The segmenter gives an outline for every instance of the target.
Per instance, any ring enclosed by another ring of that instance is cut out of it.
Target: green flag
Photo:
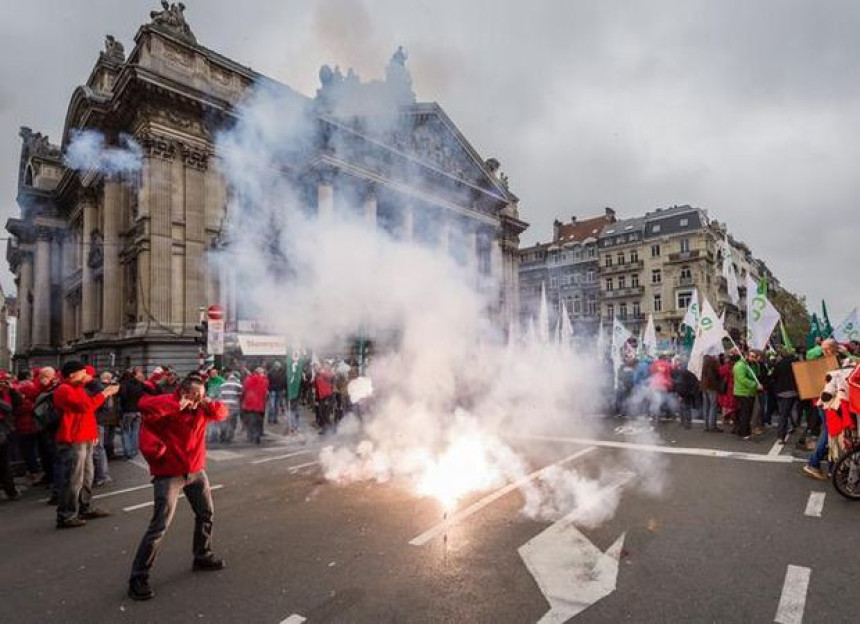
[[[821,328],[822,336],[823,338],[830,337],[834,333],[834,329],[830,321],[826,305],[826,303],[822,298],[822,316],[823,322]]]
[[[795,349],[788,333],[782,321],[780,321],[781,334],[782,338],[783,346],[792,353]]]
[[[816,313],[813,313],[810,323],[810,329],[806,338],[807,348],[810,349],[815,346],[815,339],[822,337],[822,330]]]

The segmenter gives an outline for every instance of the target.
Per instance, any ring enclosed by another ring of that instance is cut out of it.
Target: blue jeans
[[[809,466],[816,468],[820,468],[821,462],[826,455],[828,447],[828,437],[826,417],[825,418],[822,413],[821,432],[816,447],[809,459]],[[813,408],[817,410],[821,408]]]
[[[705,429],[716,429],[717,425],[716,423],[718,406],[717,403],[717,392],[712,390],[704,390],[702,393],[702,409]]]
[[[126,459],[131,459],[137,456],[138,452],[138,444],[140,424],[140,412],[130,412],[128,413],[123,413],[120,421],[123,450]]]
[[[268,392],[267,411],[267,419],[270,424],[277,424],[279,416],[286,411],[286,406],[285,391],[281,390],[271,390]]]
[[[108,476],[108,464],[107,455],[103,442],[105,434],[105,426],[98,425],[99,439],[93,449],[94,477],[94,482],[97,483],[103,482]]]

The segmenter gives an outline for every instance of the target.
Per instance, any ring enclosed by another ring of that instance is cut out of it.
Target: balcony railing
[[[644,287],[640,285],[640,286],[622,288],[618,288],[611,290],[606,290],[601,293],[606,298],[610,299],[614,298],[631,297],[642,296],[644,292]]]
[[[714,258],[713,253],[709,251],[695,250],[690,250],[690,251],[670,253],[667,258],[668,263],[686,262],[704,259],[713,262]]]
[[[644,266],[644,260],[636,260],[638,261],[615,264],[610,266],[602,265],[600,269],[602,275],[610,275],[618,273],[634,271],[641,271]]]
[[[676,276],[673,281],[675,287],[689,287],[697,285],[695,278],[691,276]]]

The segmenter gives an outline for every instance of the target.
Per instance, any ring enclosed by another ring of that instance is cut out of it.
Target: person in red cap
[[[200,375],[191,374],[182,381],[177,389],[171,394],[143,396],[139,401],[142,423],[140,434],[140,450],[149,464],[154,490],[154,506],[152,518],[136,552],[129,581],[128,595],[134,600],[147,600],[155,596],[148,582],[149,574],[164,536],[173,518],[180,491],[184,493],[195,515],[195,524],[193,542],[193,570],[221,570],[225,563],[212,554],[213,506],[209,482],[205,469],[205,435],[207,422],[225,420],[228,414],[226,406],[205,396],[205,381]]]
[[[91,397],[84,387],[89,379],[84,365],[78,361],[70,361],[63,364],[62,371],[64,380],[54,392],[53,403],[59,415],[59,423],[56,435],[58,452],[63,468],[63,481],[57,508],[57,528],[75,528],[85,525],[87,520],[109,516],[106,511],[91,507],[93,474],[93,447],[98,435],[95,411],[108,397],[117,393],[119,387],[113,384]]]

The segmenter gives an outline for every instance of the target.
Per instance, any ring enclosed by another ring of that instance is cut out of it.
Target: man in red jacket
[[[205,396],[205,382],[201,376],[193,374],[184,379],[174,393],[161,395],[144,395],[138,404],[142,419],[140,434],[140,450],[149,464],[154,486],[154,508],[152,517],[134,558],[129,584],[128,596],[136,600],[146,600],[155,596],[148,582],[149,574],[166,531],[172,521],[180,491],[184,493],[196,517],[193,542],[193,570],[221,570],[225,562],[214,557],[211,548],[214,511],[209,482],[205,470],[205,435],[207,422],[215,420],[223,421],[229,412],[224,405]]]
[[[95,410],[104,403],[105,399],[118,391],[118,386],[113,385],[90,397],[84,386],[89,379],[84,364],[78,361],[68,361],[62,368],[64,380],[54,392],[53,401],[60,418],[56,435],[57,448],[64,476],[57,506],[57,528],[75,528],[85,525],[88,519],[100,518],[109,515],[106,511],[91,507],[93,474],[93,449],[98,433]]]
[[[264,368],[258,367],[244,382],[241,408],[249,442],[260,444],[263,431],[263,424],[268,395],[269,383]]]

